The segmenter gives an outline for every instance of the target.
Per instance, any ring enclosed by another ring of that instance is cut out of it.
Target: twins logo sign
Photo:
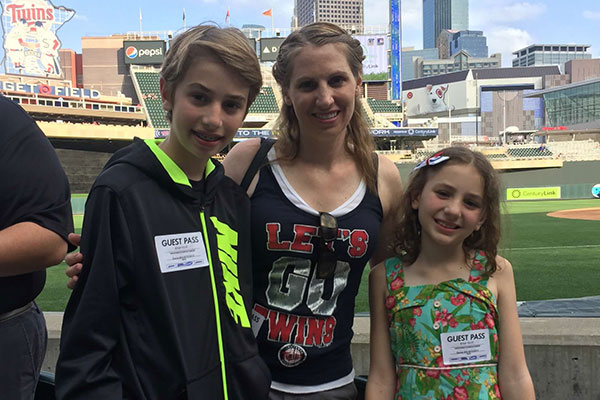
[[[41,76],[45,77],[60,78],[63,74],[60,64],[59,52],[61,47],[61,43],[57,35],[58,29],[75,15],[75,11],[62,6],[54,6],[51,1],[43,0],[4,0],[1,20],[3,32],[4,62],[5,71],[12,74]]]

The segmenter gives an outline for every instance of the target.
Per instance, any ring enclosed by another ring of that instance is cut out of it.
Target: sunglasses
[[[337,239],[338,229],[337,219],[329,213],[321,212],[320,215],[320,229],[321,235],[318,250],[318,258],[316,275],[318,279],[328,279],[334,275],[337,262],[337,258],[330,244],[334,242]]]

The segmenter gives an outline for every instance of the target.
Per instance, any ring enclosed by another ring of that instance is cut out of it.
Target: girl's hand
[[[83,255],[79,252],[72,252],[66,255],[65,260],[68,266],[65,272],[65,274],[71,279],[67,282],[67,286],[70,290],[74,288],[77,282],[79,273],[81,272],[82,266]],[[81,235],[73,233],[68,234],[68,240],[75,246],[79,247],[81,240]]]

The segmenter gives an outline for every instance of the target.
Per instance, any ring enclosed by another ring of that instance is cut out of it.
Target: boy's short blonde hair
[[[262,78],[259,64],[255,50],[251,48],[249,41],[240,30],[233,28],[222,28],[212,25],[198,25],[175,37],[172,41],[160,71],[160,76],[164,79],[167,91],[173,96],[178,84],[184,77],[190,66],[198,56],[207,51],[238,75],[248,84],[249,90],[246,113],[260,91],[262,84]],[[170,122],[173,114],[168,110],[167,118]]]

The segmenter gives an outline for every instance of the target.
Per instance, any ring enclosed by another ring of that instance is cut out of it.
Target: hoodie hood
[[[224,168],[218,161],[209,159],[205,169],[204,178],[200,181],[191,182],[183,171],[159,146],[163,139],[150,139],[142,140],[134,137],[134,143],[116,152],[109,160],[103,169],[119,164],[128,164],[138,169],[156,181],[175,196],[183,201],[190,202],[201,205],[205,205],[212,201],[217,187],[224,177]]]

